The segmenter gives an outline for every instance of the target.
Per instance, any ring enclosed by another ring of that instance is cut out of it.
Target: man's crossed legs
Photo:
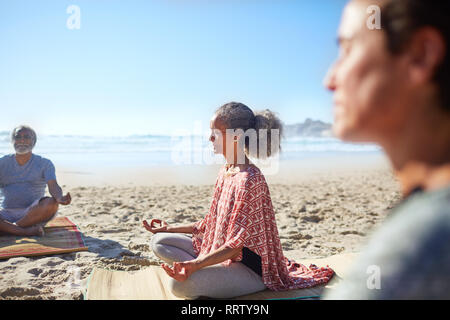
[[[0,211],[0,234],[4,233],[22,236],[27,235],[43,235],[43,225],[54,217],[58,210],[59,206],[55,199],[49,197],[45,197],[37,200],[27,208],[23,209],[5,209]]]

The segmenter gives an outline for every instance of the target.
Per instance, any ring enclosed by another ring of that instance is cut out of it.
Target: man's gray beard
[[[34,147],[28,146],[15,146],[14,149],[15,147],[16,154],[22,155],[27,154],[31,152],[32,152],[33,148]]]

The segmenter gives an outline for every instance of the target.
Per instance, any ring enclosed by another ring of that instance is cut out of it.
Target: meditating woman
[[[226,163],[219,172],[209,213],[202,220],[192,224],[181,226],[172,226],[158,219],[143,222],[145,228],[154,234],[151,245],[154,253],[165,262],[162,266],[171,279],[171,289],[175,295],[183,298],[194,299],[199,297],[220,298],[229,298],[254,293],[268,288],[277,291],[310,287],[329,281],[333,275],[333,269],[313,266],[307,267],[284,258],[268,187],[262,172],[250,161],[249,157],[265,158],[276,154],[280,148],[281,121],[269,110],[256,114],[244,104],[232,102],[219,107],[211,121],[211,140],[215,153],[224,155]]]

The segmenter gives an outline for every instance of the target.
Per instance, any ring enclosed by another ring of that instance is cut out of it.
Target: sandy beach
[[[76,170],[72,168],[57,168],[58,180],[65,190],[71,192],[73,201],[70,206],[60,208],[59,215],[69,217],[81,230],[89,251],[68,254],[30,258],[22,257],[0,261],[0,299],[83,299],[82,294],[87,278],[94,267],[132,271],[161,263],[150,250],[149,244],[152,235],[142,227],[142,220],[154,217],[166,220],[170,224],[199,221],[208,211],[218,166],[201,166],[196,167],[164,167]],[[350,156],[346,157],[281,163],[279,173],[267,176],[283,248],[287,257],[319,258],[345,252],[358,252],[372,232],[380,225],[387,216],[386,211],[400,200],[399,186],[392,174],[387,161],[381,156]]]

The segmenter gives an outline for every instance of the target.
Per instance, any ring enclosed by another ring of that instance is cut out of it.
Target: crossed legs
[[[15,213],[8,218],[0,217],[0,233],[10,234],[20,236],[24,236],[43,235],[43,229],[42,225],[54,217],[58,209],[58,203],[52,198],[46,197],[41,199],[29,208],[26,212],[24,216],[20,216],[20,213]]]
[[[188,299],[195,299],[201,297],[206,297],[220,299],[230,298],[254,293],[266,289],[261,277],[240,262],[236,262],[227,267],[220,264],[215,265],[204,268],[192,274],[186,281],[180,282],[170,278],[169,283],[171,290],[176,296]],[[184,261],[193,260],[196,256],[193,249],[191,238],[185,235],[169,233],[158,233],[152,236],[151,246],[154,253],[161,259],[170,264],[175,261],[179,262]]]
[[[25,216],[16,222],[17,226],[24,228],[30,227],[38,224],[47,222],[53,218],[57,211],[59,206],[55,199],[48,197],[44,197],[35,205],[31,207]]]

